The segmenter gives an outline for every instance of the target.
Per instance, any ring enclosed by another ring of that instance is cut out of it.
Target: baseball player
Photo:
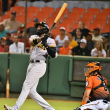
[[[46,69],[46,65],[45,60],[46,62],[46,58],[49,54],[52,58],[56,58],[57,56],[56,49],[56,45],[54,39],[50,38],[47,34],[49,32],[49,28],[47,24],[44,22],[40,22],[37,29],[37,35],[32,35],[29,39],[30,45],[31,43],[31,48],[30,61],[27,71],[26,78],[23,84],[22,90],[20,95],[17,101],[16,100],[16,104],[12,107],[9,107],[9,106],[5,104],[4,107],[7,110],[19,110],[22,105],[26,99],[28,95],[33,99],[45,110],[56,110],[46,102],[36,91],[37,86],[40,78],[45,74]]]
[[[103,77],[102,76],[100,73],[101,67],[99,62],[91,62],[87,64],[87,68],[85,68],[86,85],[85,89],[86,89],[84,93],[83,99],[80,107],[78,107],[75,109],[73,110],[108,110],[110,106],[109,97],[109,92],[107,86],[107,80]],[[89,98],[90,96],[90,101],[88,104],[87,102]]]

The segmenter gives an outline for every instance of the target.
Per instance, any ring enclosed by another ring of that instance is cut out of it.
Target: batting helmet
[[[37,35],[40,35],[45,33],[46,35],[49,31],[49,27],[45,22],[41,22],[37,24],[39,25],[37,26],[42,26],[42,28],[37,30]]]

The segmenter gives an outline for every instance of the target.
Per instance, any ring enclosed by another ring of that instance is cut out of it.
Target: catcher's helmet
[[[37,35],[40,35],[45,33],[46,35],[49,31],[49,27],[45,22],[42,22],[38,23],[38,26],[42,26],[43,27],[37,30]]]
[[[100,62],[89,62],[86,66],[85,70],[84,68],[85,73],[85,77],[87,77],[91,75],[95,74],[96,71],[100,76],[102,74],[99,73],[101,70]]]

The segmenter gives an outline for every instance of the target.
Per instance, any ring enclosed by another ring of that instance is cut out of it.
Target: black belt
[[[42,62],[46,62],[45,63],[47,62],[44,60],[30,60],[30,63]]]
[[[33,61],[35,60],[30,60],[30,63],[40,62],[40,60],[37,60]]]

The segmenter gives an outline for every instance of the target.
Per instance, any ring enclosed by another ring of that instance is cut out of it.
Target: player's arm
[[[57,57],[56,45],[55,45],[55,41],[53,42],[53,40],[50,41],[52,43],[49,46],[47,42],[47,39],[50,36],[46,34],[46,35],[45,34],[43,38],[41,38],[42,43],[46,48],[48,53],[52,58],[56,58]],[[53,43],[52,42],[53,42]]]
[[[91,77],[89,77],[86,81],[86,88],[85,86],[86,89],[84,93],[84,94],[81,105],[82,105],[86,104],[88,100],[92,89],[93,83],[93,81]]]
[[[29,43],[31,46],[35,46],[36,45],[40,42],[41,42],[41,38],[37,38],[33,36],[29,38]]]
[[[81,105],[82,105],[86,104],[89,98],[89,97],[91,90],[91,89],[87,90],[86,90],[84,94],[83,99]]]

